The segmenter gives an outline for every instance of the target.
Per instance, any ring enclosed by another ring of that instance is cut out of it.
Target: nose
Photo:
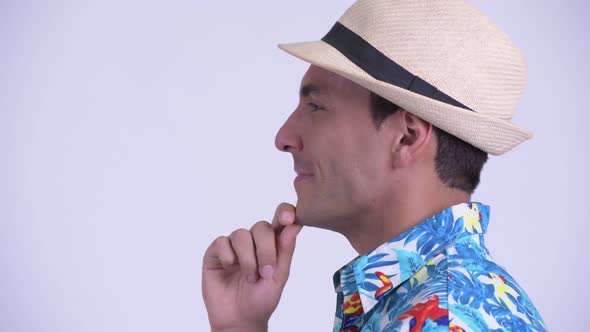
[[[293,112],[279,130],[275,138],[275,145],[278,150],[285,152],[298,152],[302,150],[303,144],[300,136],[297,131],[296,112]]]

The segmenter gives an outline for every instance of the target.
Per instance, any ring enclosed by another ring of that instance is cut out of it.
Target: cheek
[[[349,136],[349,139],[335,143],[334,147],[328,150],[325,161],[327,167],[326,179],[337,196],[346,197],[351,201],[357,201],[360,199],[365,199],[380,190],[379,186],[384,175],[385,165],[385,161],[383,157],[383,153],[380,149],[370,146],[375,143],[359,137],[355,137]]]
[[[348,150],[350,168],[355,180],[355,187],[365,195],[371,195],[379,190],[380,185],[385,179],[387,168],[387,155],[382,142],[380,142],[376,136],[370,137],[358,135],[358,136],[351,138]]]
[[[370,119],[332,119],[326,128],[316,128],[314,136],[307,147],[313,151],[313,155],[326,186],[325,190],[330,191],[331,195],[344,196],[351,196],[359,194],[365,195],[375,188],[383,174],[385,166],[383,140],[375,130]]]

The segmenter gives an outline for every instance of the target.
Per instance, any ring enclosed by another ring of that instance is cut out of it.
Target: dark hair
[[[435,167],[438,175],[443,183],[452,188],[460,189],[469,193],[473,193],[480,181],[480,176],[483,166],[489,157],[487,153],[460,139],[434,126],[434,132],[437,138],[437,151],[435,159]],[[401,108],[388,100],[370,91],[370,106],[371,116],[377,129],[379,129],[383,121],[390,115],[396,112]]]

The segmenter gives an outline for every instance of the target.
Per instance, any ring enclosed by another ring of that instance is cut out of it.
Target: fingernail
[[[250,283],[255,283],[257,279],[256,273],[252,272],[254,273],[250,273],[246,276],[246,280]]]
[[[283,211],[281,214],[281,219],[284,221],[292,221],[294,218],[294,216],[292,212],[290,211]]]
[[[266,265],[262,267],[260,274],[261,274],[262,278],[267,279],[268,279],[272,278],[273,272],[273,267],[270,265]]]

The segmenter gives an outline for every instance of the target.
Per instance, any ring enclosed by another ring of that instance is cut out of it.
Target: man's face
[[[379,203],[387,188],[385,178],[390,167],[390,141],[384,132],[376,129],[370,114],[370,94],[368,90],[342,77],[316,66],[311,66],[302,79],[299,104],[277,134],[275,144],[279,150],[289,152],[293,155],[295,168],[298,175],[294,183],[298,198],[296,209],[298,220],[301,224],[340,231],[351,227],[355,219],[366,215]]]

